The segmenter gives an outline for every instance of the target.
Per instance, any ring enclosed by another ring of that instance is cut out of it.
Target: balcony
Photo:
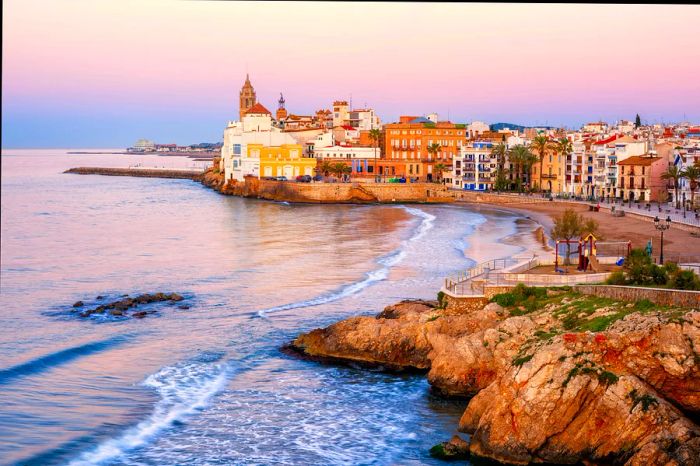
[[[557,179],[557,175],[555,174],[542,174],[542,179],[551,180],[555,180]]]

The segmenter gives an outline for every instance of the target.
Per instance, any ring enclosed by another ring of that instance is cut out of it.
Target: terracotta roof
[[[265,108],[262,104],[258,103],[254,105],[245,112],[246,116],[248,114],[270,114],[271,116],[271,112]]]
[[[618,137],[618,135],[614,135],[610,137],[596,142],[593,144],[598,145],[605,145],[616,140]]]
[[[627,165],[644,166],[648,166],[652,165],[655,161],[661,160],[661,157],[641,156],[633,156],[617,163],[617,165]]]

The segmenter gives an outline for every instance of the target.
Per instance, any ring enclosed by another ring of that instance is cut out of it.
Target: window
[[[241,145],[239,144],[233,144],[233,155],[237,155],[240,156],[241,154]]]

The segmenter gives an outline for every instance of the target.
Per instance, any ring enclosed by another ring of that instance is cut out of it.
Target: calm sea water
[[[514,215],[448,206],[352,206],[290,205],[222,196],[192,181],[62,174],[73,166],[142,166],[191,167],[197,163],[187,158],[123,155],[69,155],[60,150],[3,151],[0,320],[0,464],[124,464],[128,465],[227,464],[429,464],[428,448],[453,434],[466,403],[433,398],[422,375],[394,375],[318,364],[287,357],[278,348],[301,332],[356,314],[373,314],[402,298],[434,298],[445,275],[471,264],[470,256],[499,257],[518,248],[490,246],[486,238],[515,232]],[[142,319],[77,318],[70,305],[79,299],[92,306],[99,294],[110,300],[155,290],[183,293],[190,310],[162,304],[157,315]]]

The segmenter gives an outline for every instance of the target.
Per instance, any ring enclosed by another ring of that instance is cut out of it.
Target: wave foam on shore
[[[69,463],[70,466],[83,466],[99,464],[116,460],[129,451],[145,445],[163,431],[197,411],[206,407],[213,396],[222,389],[228,377],[228,371],[225,364],[208,364],[212,358],[206,358],[205,360],[166,367],[144,379],[143,385],[155,390],[162,398],[156,403],[153,413],[147,418],[118,437],[105,441],[93,450],[85,453],[77,459]]]
[[[281,311],[310,307],[329,303],[355,294],[376,283],[387,279],[391,268],[397,265],[406,257],[408,245],[424,237],[434,226],[435,216],[417,208],[400,206],[404,210],[413,216],[422,219],[411,237],[402,241],[400,247],[376,261],[381,267],[367,273],[364,279],[347,285],[337,291],[304,301],[290,303],[257,311],[256,316],[266,319],[268,314]]]

